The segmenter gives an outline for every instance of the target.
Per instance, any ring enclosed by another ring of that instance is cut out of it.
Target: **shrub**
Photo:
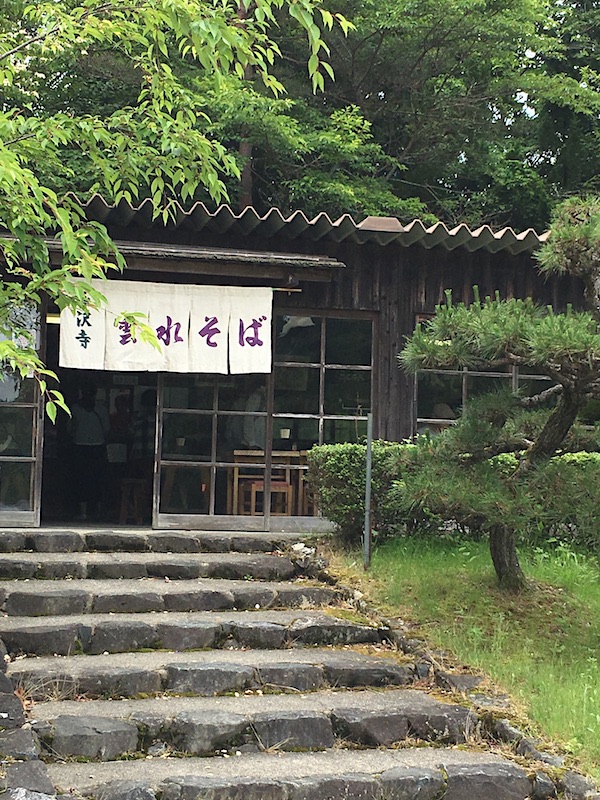
[[[600,528],[598,524],[597,499],[600,495],[600,453],[580,452],[556,456],[519,476],[515,472],[519,462],[515,454],[505,453],[473,464],[467,455],[460,460],[444,457],[443,440],[420,437],[415,444],[376,441],[373,445],[372,484],[372,526],[381,536],[397,534],[421,535],[434,529],[440,533],[457,528],[471,536],[478,537],[487,532],[491,524],[500,521],[514,529],[519,543],[537,546],[562,542],[596,553],[600,543]],[[360,540],[364,522],[366,447],[360,444],[339,444],[316,447],[309,452],[309,469],[307,478],[318,497],[322,513],[334,523],[345,541],[355,544]]]
[[[393,482],[386,508],[395,512],[398,517],[415,516],[424,519],[436,518],[447,526],[451,522],[475,537],[500,522],[513,530],[521,544],[538,545],[567,541],[570,545],[596,553],[600,542],[600,529],[598,525],[597,498],[600,494],[600,454],[585,452],[560,454],[521,474],[517,470],[519,462],[515,455],[507,453],[473,464],[466,456],[463,462],[444,459],[439,452],[433,450],[426,455],[422,453],[412,470],[404,470],[404,476]]]
[[[539,501],[545,508],[546,524],[543,538],[550,537],[561,542],[566,542],[593,553],[598,554],[600,542],[600,526],[598,520],[598,497],[600,497],[600,453],[579,452],[564,454],[551,459],[537,477],[539,484],[536,488]]]
[[[308,455],[307,481],[317,496],[319,506],[325,517],[335,524],[341,536],[350,543],[357,543],[362,535],[365,510],[366,446],[362,444],[345,443],[318,446],[311,449]],[[398,531],[406,521],[396,515],[390,491],[393,483],[400,475],[402,466],[415,446],[410,444],[374,441],[372,452],[372,526],[382,535]]]

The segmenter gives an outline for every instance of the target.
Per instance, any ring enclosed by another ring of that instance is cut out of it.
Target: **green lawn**
[[[578,555],[563,547],[548,552],[540,551],[521,553],[523,567],[533,583],[531,590],[516,597],[498,592],[486,543],[475,542],[451,542],[438,539],[397,539],[375,549],[368,588],[371,597],[385,606],[386,612],[420,624],[420,632],[432,645],[450,650],[461,663],[480,668],[524,706],[540,735],[559,742],[580,761],[581,768],[600,779],[600,673],[598,667],[600,651],[600,574],[596,559]]]

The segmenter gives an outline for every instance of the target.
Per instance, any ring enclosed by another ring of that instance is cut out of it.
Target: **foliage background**
[[[194,61],[175,46],[168,30],[163,37],[164,63],[178,79],[181,111],[196,110],[195,133],[222,145],[223,173],[193,186],[185,182],[177,192],[180,199],[216,203],[223,188],[234,206],[255,205],[261,212],[274,205],[285,211],[301,209],[311,216],[325,209],[333,218],[349,212],[359,219],[368,214],[394,215],[406,221],[418,216],[427,220],[545,229],[555,203],[566,194],[597,190],[600,171],[600,8],[583,0],[557,4],[549,0],[367,0],[340,0],[335,7],[355,25],[350,31],[335,24],[319,51],[309,50],[313,85],[322,90],[314,95],[306,71],[306,28],[296,23],[309,19],[311,3],[289,15],[290,4],[269,3],[274,18],[264,48],[269,79],[260,62],[227,55],[210,68],[210,56]],[[32,54],[25,79],[3,89],[4,107],[24,108],[34,98],[36,116],[65,115],[105,120],[124,108],[136,109],[145,68],[130,64],[133,42],[127,47],[120,36],[103,36],[40,55]],[[98,185],[99,170],[73,139],[65,143],[61,157],[42,167],[47,182],[59,193],[69,188],[85,194]],[[135,178],[143,194],[155,194],[130,153],[115,152],[123,178]],[[0,18],[0,27],[7,31],[20,17],[25,3],[11,0]],[[177,0],[179,4],[203,14],[213,3]],[[250,6],[227,2],[224,7],[247,16]],[[140,165],[149,163],[140,140],[137,151]],[[104,182],[103,190],[111,200],[117,188]],[[211,46],[209,22],[200,34]],[[330,18],[314,18],[325,31]],[[274,85],[286,87],[286,93],[272,94]],[[63,2],[54,5],[67,10],[75,3]],[[122,115],[119,125],[133,128]]]

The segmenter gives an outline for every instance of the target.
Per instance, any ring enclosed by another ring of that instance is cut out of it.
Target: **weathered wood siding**
[[[477,285],[482,296],[499,292],[502,298],[532,297],[541,304],[550,304],[558,310],[570,303],[577,307],[581,305],[582,287],[579,281],[561,278],[544,279],[536,270],[533,258],[527,253],[514,256],[505,251],[494,254],[484,250],[472,252],[462,247],[450,252],[441,247],[428,250],[418,244],[413,247],[364,245],[312,241],[277,235],[267,239],[254,236],[236,237],[194,232],[189,229],[167,230],[126,228],[110,231],[115,238],[132,241],[154,241],[185,245],[325,255],[338,259],[346,265],[345,269],[335,270],[330,283],[301,282],[302,293],[276,293],[275,300],[276,308],[297,309],[312,313],[364,312],[373,314],[375,326],[374,401],[375,436],[395,440],[410,436],[413,429],[413,380],[398,368],[397,356],[407,335],[413,331],[417,315],[433,313],[436,305],[444,301],[446,290],[451,288],[455,301],[472,302],[473,286]],[[170,271],[152,274],[152,280],[212,282],[209,271],[204,275],[186,276]],[[244,285],[254,283],[251,267],[241,267],[238,282]]]

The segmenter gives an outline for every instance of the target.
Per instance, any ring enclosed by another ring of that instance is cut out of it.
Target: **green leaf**
[[[48,417],[54,424],[56,420],[57,410],[57,406],[55,402],[49,399],[46,403],[45,410]]]

